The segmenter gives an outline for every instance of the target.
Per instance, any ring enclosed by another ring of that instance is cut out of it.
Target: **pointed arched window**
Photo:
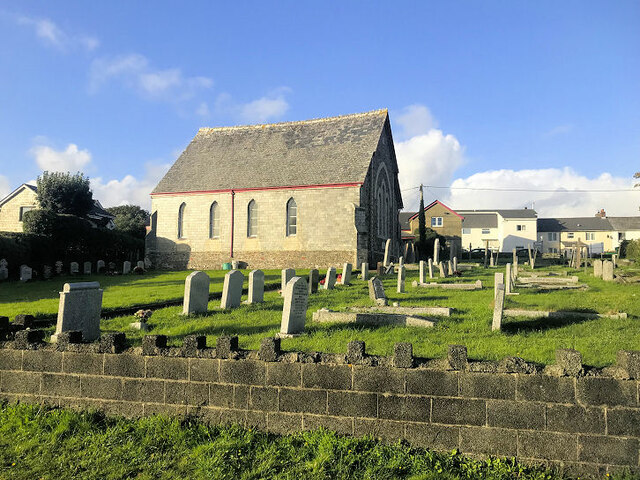
[[[209,229],[209,238],[219,238],[220,234],[220,210],[217,202],[212,202],[210,209],[209,222],[210,220]]]
[[[184,218],[186,207],[186,203],[183,202],[180,206],[179,209],[178,215],[177,236],[179,238],[184,238]]]
[[[297,233],[297,205],[294,199],[290,198],[287,203],[286,208],[286,236],[295,236]]]
[[[257,206],[256,201],[252,199],[249,203],[247,209],[247,237],[257,237],[258,229],[257,231],[258,223],[257,210]]]

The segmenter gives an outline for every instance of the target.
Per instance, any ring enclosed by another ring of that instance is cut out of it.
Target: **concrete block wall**
[[[0,398],[12,401],[43,402],[66,407],[97,407],[109,413],[136,417],[151,414],[194,414],[211,423],[238,423],[281,434],[323,427],[348,435],[372,435],[391,442],[402,438],[416,446],[446,451],[457,449],[471,455],[515,457],[523,463],[543,463],[587,477],[628,470],[640,474],[640,405],[639,400],[640,352],[620,352],[617,365],[601,370],[584,368],[574,351],[559,351],[556,365],[542,367],[512,357],[499,362],[468,362],[464,346],[450,346],[447,359],[428,360],[413,357],[411,344],[397,344],[391,357],[367,356],[363,342],[350,342],[346,354],[281,352],[279,339],[265,338],[259,351],[238,350],[236,337],[220,337],[214,349],[205,347],[204,337],[187,337],[182,348],[166,348],[166,336],[145,336],[142,347],[127,348],[123,334],[104,335],[98,344],[75,344],[71,334],[54,347],[41,342],[42,336],[29,330],[16,333],[15,341],[0,342]]]

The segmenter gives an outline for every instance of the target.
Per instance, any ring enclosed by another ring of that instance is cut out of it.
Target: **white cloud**
[[[415,136],[422,135],[431,130],[437,128],[437,123],[430,111],[426,106],[418,104],[413,104],[404,108],[394,116],[394,124],[399,125],[400,129],[399,131],[403,137],[407,138]]]
[[[285,96],[290,93],[291,89],[287,87],[281,87],[256,100],[245,103],[236,103],[229,94],[223,93],[219,95],[216,101],[216,112],[230,114],[241,122],[250,123],[263,123],[280,118],[288,111],[290,106]]]
[[[176,102],[180,102],[191,99],[198,94],[201,90],[210,88],[214,83],[211,79],[203,76],[185,77],[180,68],[159,69],[153,68],[147,58],[140,54],[134,53],[112,57],[105,57],[96,59],[92,62],[89,75],[89,91],[95,93],[107,83],[111,81],[116,81],[133,90],[149,100],[156,100]]]
[[[633,191],[624,191],[632,188],[634,183],[633,178],[614,177],[608,173],[603,173],[594,178],[589,178],[576,172],[573,168],[566,167],[561,169],[532,169],[515,171],[505,169],[480,172],[465,178],[456,179],[450,186],[455,188],[502,189],[538,190],[512,192],[489,190],[458,190],[454,188],[441,199],[454,209],[513,208],[534,207],[540,217],[592,216],[603,207],[609,216],[624,216],[637,215],[640,204],[640,189]],[[596,190],[614,190],[614,192],[600,192]],[[584,190],[584,192],[570,192],[573,190]],[[553,190],[544,193],[539,190]]]
[[[46,18],[35,18],[24,16],[17,16],[16,19],[18,24],[32,27],[37,37],[44,43],[61,51],[65,51],[76,47],[80,47],[88,51],[92,51],[99,46],[99,40],[94,37],[86,35],[70,35],[66,33],[51,20]]]
[[[35,159],[38,166],[44,171],[70,172],[74,173],[79,171],[91,161],[91,153],[87,150],[80,150],[76,144],[71,143],[63,150],[58,150],[46,145],[37,145],[30,149],[30,153]]]
[[[574,126],[571,124],[562,124],[564,125],[559,125],[551,129],[543,134],[543,136],[548,137],[553,137],[558,136],[565,135],[569,133],[573,130]]]

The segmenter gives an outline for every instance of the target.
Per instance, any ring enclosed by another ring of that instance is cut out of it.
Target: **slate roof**
[[[609,231],[613,230],[608,218],[594,217],[573,217],[571,218],[539,218],[537,221],[537,228],[538,232],[556,232],[567,231],[571,232],[588,231]]]
[[[455,210],[461,215],[466,216],[466,213],[490,213],[497,212],[504,218],[510,219],[514,218],[518,219],[523,218],[537,218],[537,212],[532,209],[492,209],[470,210],[459,209]]]
[[[389,114],[385,109],[363,113],[312,120],[261,125],[213,128],[201,128],[185,150],[155,188],[151,194],[237,189],[357,183],[364,182],[373,154],[376,149]]]
[[[462,228],[497,228],[497,217],[496,213],[464,213],[464,217],[462,221]]]
[[[410,228],[410,224],[409,222],[410,218],[417,214],[419,212],[400,212],[398,215],[399,221],[401,228],[401,230],[409,230]]]
[[[613,230],[621,232],[633,230],[640,230],[640,216],[636,216],[634,217],[607,217],[610,223],[613,228]]]

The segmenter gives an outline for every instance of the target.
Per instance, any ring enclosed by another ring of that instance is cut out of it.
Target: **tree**
[[[50,211],[57,214],[65,214],[83,217],[90,211],[94,204],[92,193],[90,188],[89,179],[79,172],[73,175],[69,173],[53,172],[44,171],[42,175],[37,178],[37,198],[40,206],[43,210]]]
[[[135,205],[123,205],[105,209],[110,213],[116,217],[114,221],[116,229],[117,230],[137,238],[144,238],[146,234],[146,225],[149,220],[149,212]]]
[[[428,257],[427,248],[426,241],[427,243],[426,228],[426,219],[424,209],[423,187],[421,183],[420,188],[420,203],[418,215],[418,233],[419,237],[418,244],[418,250],[420,259],[424,259]]]

